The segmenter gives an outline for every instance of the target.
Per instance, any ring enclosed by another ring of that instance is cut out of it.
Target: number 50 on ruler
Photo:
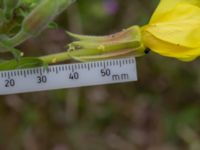
[[[136,62],[134,58],[124,58],[120,59],[116,59],[97,61],[91,62],[70,64],[49,66],[48,68],[40,67],[34,68],[5,71],[0,72],[0,95],[14,94],[19,93],[32,92],[48,90],[57,89],[77,87],[97,85],[116,83],[128,82],[137,80]]]

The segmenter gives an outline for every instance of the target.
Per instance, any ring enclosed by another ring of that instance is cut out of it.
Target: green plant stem
[[[58,53],[45,56],[39,57],[39,59],[41,59],[45,64],[49,64],[58,62],[62,62],[68,60],[72,59],[71,58],[69,54],[69,52],[61,52],[63,53]]]
[[[94,55],[98,53],[98,52],[93,49],[89,49],[87,50],[82,50],[78,51],[80,50],[73,51],[63,52],[49,55],[40,57],[38,58],[41,59],[45,64],[49,64],[56,63],[66,61],[74,58],[71,56],[85,56]]]

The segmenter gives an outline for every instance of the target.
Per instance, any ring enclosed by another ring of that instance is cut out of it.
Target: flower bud
[[[39,34],[43,29],[47,27],[50,22],[60,13],[71,4],[74,0],[42,0],[31,12],[28,16],[27,15],[22,23],[22,27],[20,31],[20,32],[13,37],[9,40],[8,41],[12,46],[16,46],[20,44],[32,36]]]
[[[23,28],[24,32],[26,32],[32,34],[37,34],[47,26],[52,20],[66,8],[70,5],[73,0],[43,0],[25,19],[23,23]]]
[[[27,16],[23,22],[22,26],[23,30],[23,32],[25,32],[32,35],[37,34],[46,27],[49,23],[54,17],[57,11],[57,5],[58,1],[54,0],[44,0],[33,9],[31,13]]]

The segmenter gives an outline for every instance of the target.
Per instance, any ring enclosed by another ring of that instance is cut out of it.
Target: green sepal
[[[142,41],[140,27],[138,26],[133,26],[129,28],[117,33],[105,36],[90,36],[80,35],[69,32],[67,32],[67,34],[74,38],[78,40],[78,41],[73,42],[68,45],[69,55],[74,59],[81,61],[85,61],[103,59],[125,56],[133,56],[137,57],[145,54],[145,48]]]

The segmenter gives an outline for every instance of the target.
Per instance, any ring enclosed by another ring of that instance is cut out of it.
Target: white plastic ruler
[[[69,64],[59,65],[55,65],[47,67],[48,68],[42,67],[32,68],[15,70],[5,71],[0,71],[0,95],[14,94],[21,93],[41,91],[57,89],[69,88],[78,87],[98,85],[116,83],[120,83],[133,81],[137,81],[137,76],[136,63],[135,58],[132,57],[130,58],[113,59],[107,60],[97,61],[82,63]]]

